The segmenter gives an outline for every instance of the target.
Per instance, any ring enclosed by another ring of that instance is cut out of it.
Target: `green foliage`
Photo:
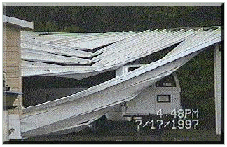
[[[199,115],[200,125],[202,128],[205,127],[214,127],[215,112],[214,99],[214,63],[213,59],[214,59],[213,47],[209,47],[211,48],[205,50],[191,60],[183,66],[177,71],[178,77],[182,91],[181,93],[182,103],[185,108],[195,109],[199,109]]]
[[[65,32],[74,33],[81,32],[79,33],[85,32],[83,28],[76,26],[68,26],[70,27],[65,27],[63,31]]]
[[[221,25],[221,7],[209,6],[204,7],[192,6],[154,6],[152,7],[144,6],[80,6],[8,6],[4,8],[4,14],[26,20],[30,21],[34,21],[35,25],[35,31],[59,31],[80,32],[97,32],[120,31],[143,31],[148,29],[165,28],[187,27],[202,26],[214,26]]]
[[[181,130],[177,129],[179,130],[171,130],[163,131],[163,134],[162,141],[220,141],[221,139],[219,135],[218,137],[215,133],[215,129],[201,130],[191,129],[193,130],[189,130],[183,129]]]
[[[49,32],[54,32],[57,27],[58,26],[54,23],[50,21],[46,22],[45,30],[47,30]]]

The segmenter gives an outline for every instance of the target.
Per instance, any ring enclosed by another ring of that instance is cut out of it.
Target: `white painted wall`
[[[21,134],[20,125],[21,127],[20,123],[20,119],[18,114],[12,114],[8,116],[9,118],[9,124],[8,128],[9,126],[9,130],[11,133],[9,135],[9,139],[22,139]]]
[[[3,111],[2,116],[3,114],[2,119],[2,127],[3,131],[2,129],[3,136],[1,137],[3,137],[3,141],[8,141],[9,140],[8,131],[8,111]]]

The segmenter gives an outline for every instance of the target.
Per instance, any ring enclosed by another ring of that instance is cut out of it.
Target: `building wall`
[[[7,84],[10,88],[10,91],[17,92],[22,92],[22,83],[20,65],[21,67],[21,59],[20,40],[20,28],[18,28],[12,25],[4,25],[3,30],[3,72],[6,73],[6,86]],[[22,100],[21,96],[18,96],[18,98],[15,102],[15,105],[20,106],[21,106],[22,102]]]
[[[4,87],[10,87],[9,91],[14,95],[14,94],[18,95],[15,100],[10,98],[13,97],[8,94],[4,94],[3,99],[4,106],[3,111],[3,141],[8,141],[11,139],[21,139],[20,122],[20,116],[22,113],[22,97],[23,96],[18,93],[22,93],[22,87],[21,66],[21,62],[20,33],[21,29],[25,29],[28,28],[33,29],[33,23],[20,20],[16,18],[10,17],[3,15],[3,67],[4,83]],[[12,104],[10,103],[11,100],[13,102],[13,106],[17,106],[13,109],[11,108]]]

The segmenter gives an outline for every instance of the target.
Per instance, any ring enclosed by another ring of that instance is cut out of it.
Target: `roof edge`
[[[3,15],[3,23],[8,23],[12,24],[17,25],[23,28],[27,28],[34,29],[34,23],[33,22],[29,22],[24,20],[21,20],[17,18],[13,17],[9,17],[5,15]]]

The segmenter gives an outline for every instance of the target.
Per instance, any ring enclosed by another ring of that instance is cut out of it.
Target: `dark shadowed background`
[[[8,6],[4,8],[3,13],[8,16],[13,16],[25,20],[30,21],[34,21],[35,31],[48,31],[52,32],[55,31],[78,32],[91,32],[130,31],[143,31],[149,29],[187,27],[210,26],[221,26],[221,6]]]

